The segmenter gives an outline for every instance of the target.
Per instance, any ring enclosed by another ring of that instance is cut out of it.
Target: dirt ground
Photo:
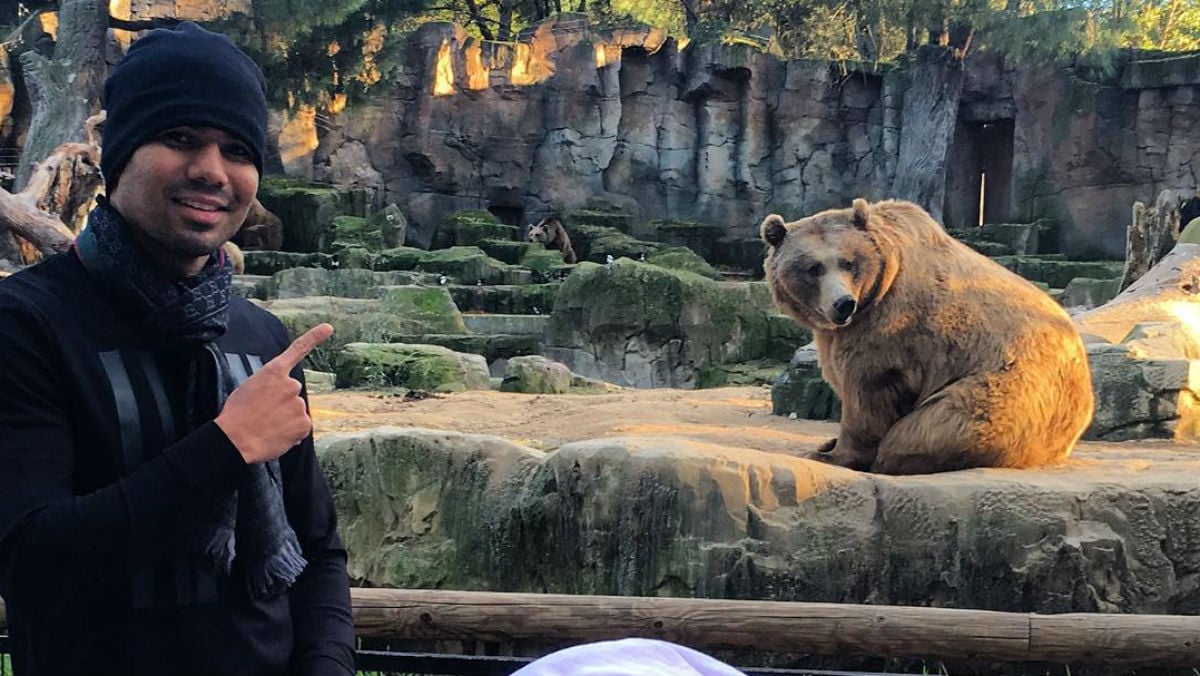
[[[550,449],[571,441],[629,435],[647,436],[660,435],[683,436],[714,443],[790,454],[813,449],[836,434],[837,424],[800,420],[771,415],[770,389],[763,387],[732,387],[702,390],[630,389],[610,393],[583,395],[534,395],[481,391],[437,395],[407,402],[403,397],[359,392],[335,392],[310,395],[316,435],[385,426],[418,427],[495,435],[533,448]]]
[[[535,395],[481,391],[432,395],[415,401],[396,395],[356,391],[340,391],[310,395],[316,435],[363,430],[383,426],[416,427],[495,435],[529,447],[548,450],[572,441],[621,436],[677,436],[723,445],[794,455],[813,449],[837,434],[837,423],[789,419],[771,414],[770,390],[766,387],[731,387],[701,390],[627,389],[604,394],[576,395]],[[1193,464],[1200,455],[1200,442],[1178,442],[1162,439],[1118,443],[1081,442],[1067,465],[1079,469],[1117,463],[1123,468],[1141,470],[1148,463],[1183,461]]]

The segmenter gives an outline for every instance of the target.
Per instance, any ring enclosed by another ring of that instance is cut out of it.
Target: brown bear
[[[253,202],[234,240],[245,250],[281,250],[284,240],[284,229],[282,221],[273,213],[264,207],[257,198]]]
[[[769,247],[764,268],[775,303],[787,315],[814,332],[822,374],[843,401],[840,434],[808,457],[851,468],[889,474],[917,474],[981,467],[1027,468],[1064,460],[1092,420],[1094,400],[1086,353],[1080,336],[1065,311],[1044,292],[948,235],[921,207],[904,201],[870,203],[856,198],[851,208],[830,210],[790,223],[772,213],[761,224],[761,235]]]
[[[529,226],[526,237],[526,241],[541,243],[548,249],[561,251],[563,255],[564,262],[568,264],[575,264],[577,259],[567,232],[559,220],[554,218],[546,218],[533,225]]]

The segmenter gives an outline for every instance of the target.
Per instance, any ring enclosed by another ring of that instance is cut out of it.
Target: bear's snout
[[[857,302],[852,296],[846,295],[836,300],[833,305],[833,315],[831,319],[835,324],[842,325],[847,324],[857,308]]]

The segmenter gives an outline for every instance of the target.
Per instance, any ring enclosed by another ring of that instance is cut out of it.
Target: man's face
[[[116,187],[109,196],[111,203],[131,226],[135,237],[159,265],[184,276],[197,274],[209,257],[238,231],[256,195],[259,176],[250,147],[235,136],[216,128],[183,126],[170,129],[155,135],[137,149],[121,172]]]

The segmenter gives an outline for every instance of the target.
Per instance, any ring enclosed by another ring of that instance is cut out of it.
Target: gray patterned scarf
[[[212,256],[198,275],[180,279],[169,275],[154,263],[134,239],[121,215],[102,197],[89,217],[88,225],[75,240],[75,252],[89,272],[107,284],[144,316],[144,330],[163,346],[190,353],[185,400],[188,431],[213,419],[236,384],[225,356],[215,343],[226,331],[232,278],[232,264],[220,250]],[[216,573],[229,576],[235,557],[245,572],[248,591],[255,599],[270,598],[287,590],[306,566],[296,535],[287,522],[278,460],[249,466],[235,494],[217,504],[189,538],[190,548]]]

